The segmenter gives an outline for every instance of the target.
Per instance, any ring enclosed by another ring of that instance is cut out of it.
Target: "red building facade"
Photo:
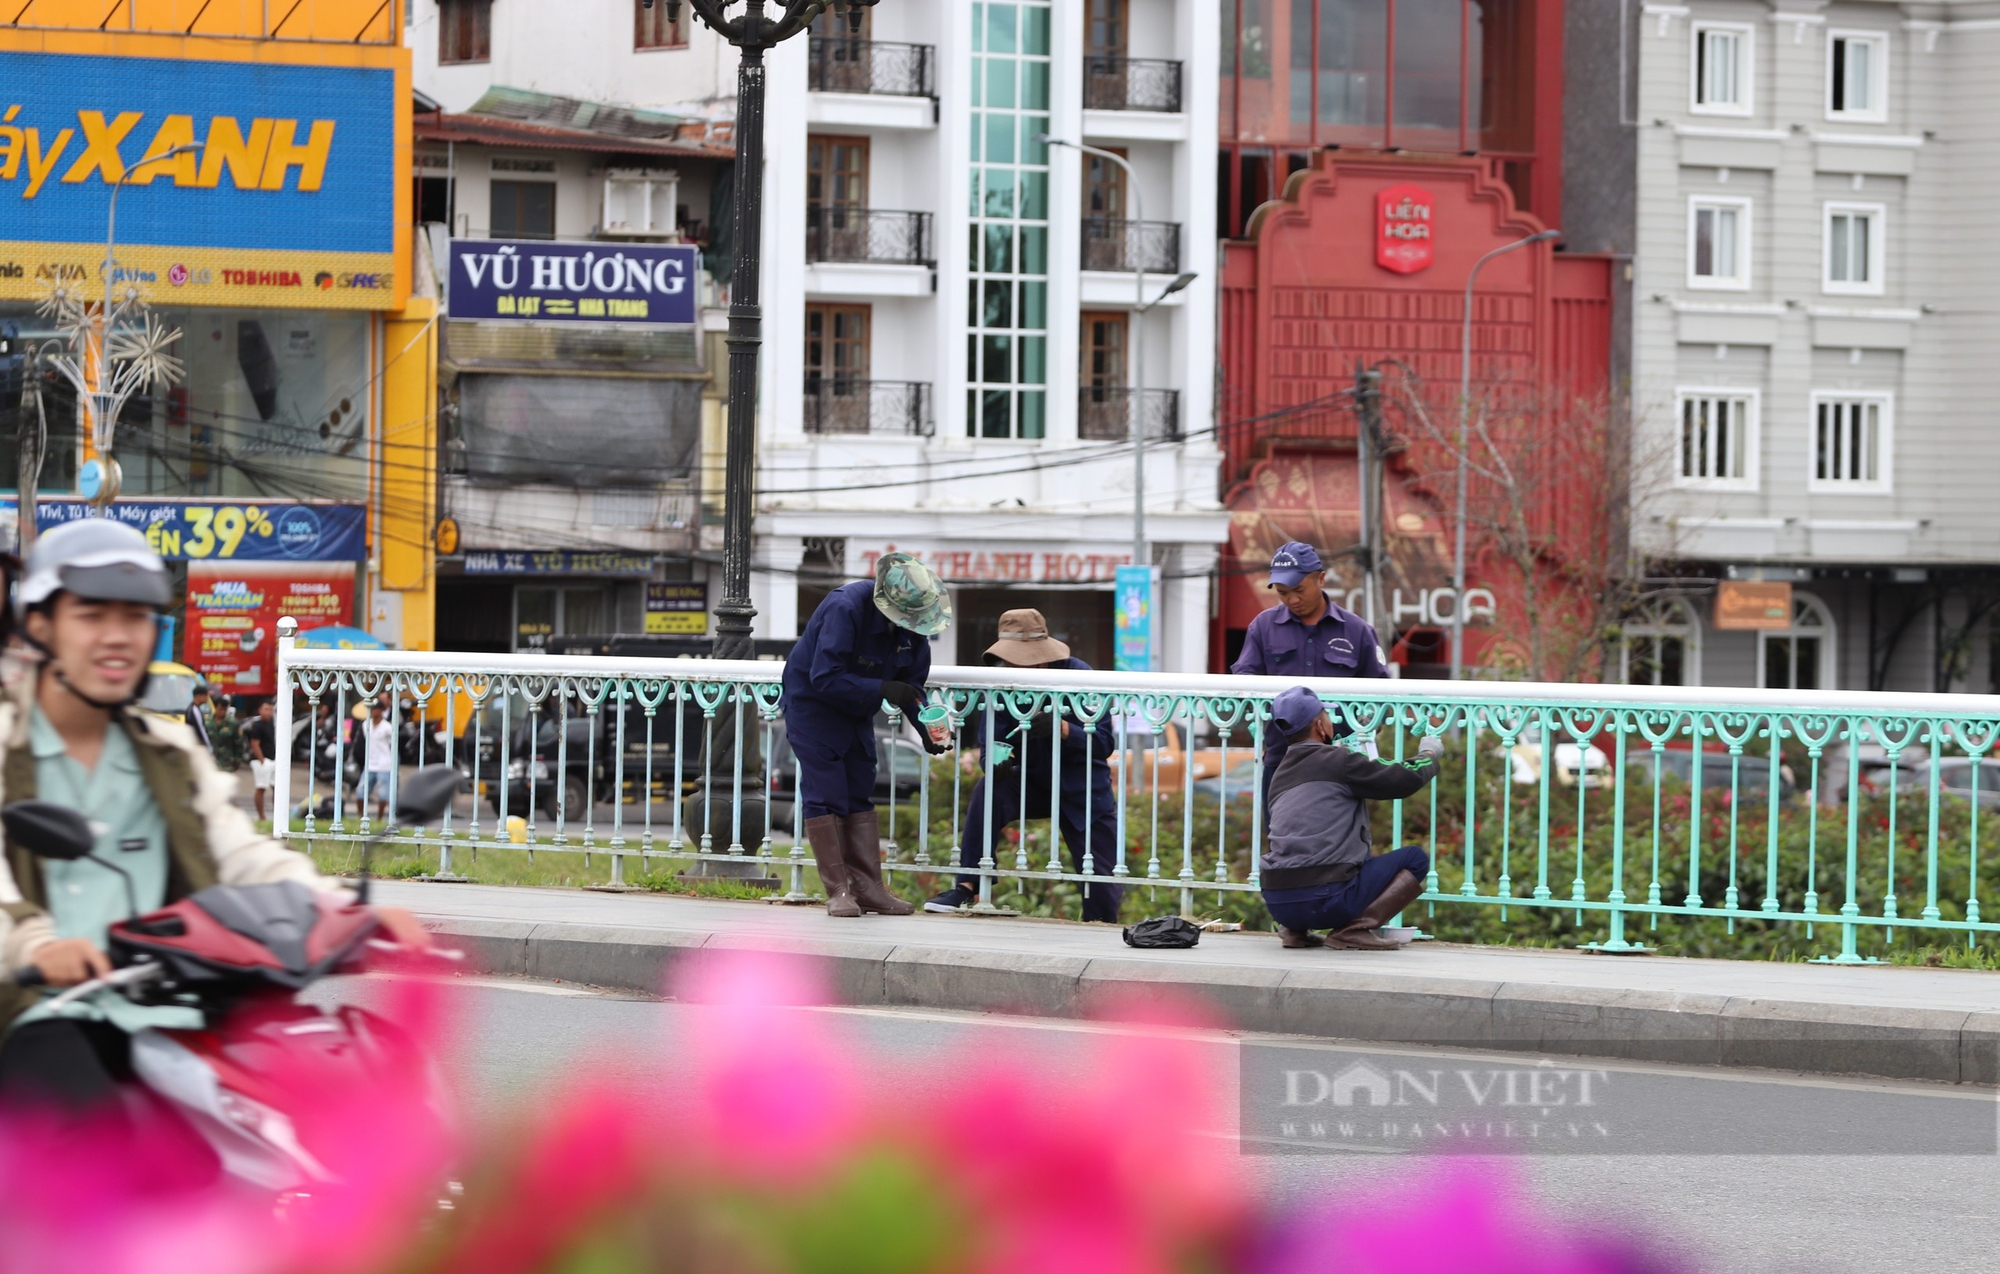
[[[1218,667],[1235,654],[1248,621],[1272,601],[1258,569],[1284,539],[1308,539],[1335,563],[1333,576],[1356,604],[1362,580],[1351,554],[1360,530],[1358,369],[1383,371],[1382,421],[1391,444],[1383,481],[1377,620],[1409,675],[1430,675],[1449,658],[1442,639],[1459,600],[1449,587],[1454,509],[1449,475],[1456,453],[1446,447],[1456,422],[1465,283],[1480,256],[1545,229],[1542,220],[1519,206],[1498,162],[1484,157],[1368,153],[1326,148],[1250,219],[1246,239],[1228,244],[1224,271],[1222,444],[1233,527],[1224,560],[1214,648]],[[1497,453],[1512,456],[1513,498],[1530,503],[1522,519],[1550,545],[1598,543],[1604,534],[1611,450],[1569,445],[1603,424],[1570,428],[1575,412],[1603,412],[1610,356],[1611,258],[1557,253],[1546,241],[1494,258],[1480,273],[1473,305],[1471,395],[1494,420]],[[1486,662],[1525,608],[1548,602],[1541,577],[1524,589],[1520,562],[1497,561],[1490,538],[1475,534],[1467,592],[1467,664]],[[1566,570],[1561,548],[1537,555],[1530,569],[1559,578]],[[1478,507],[1494,508],[1493,482],[1475,483]]]

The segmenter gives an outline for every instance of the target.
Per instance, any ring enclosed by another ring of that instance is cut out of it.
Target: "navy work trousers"
[[[872,722],[850,724],[815,714],[805,721],[796,716],[788,723],[788,740],[797,761],[797,800],[802,821],[830,814],[843,817],[872,810],[877,771],[877,757]]]
[[[1278,924],[1295,931],[1340,929],[1353,922],[1381,894],[1400,871],[1409,871],[1421,881],[1426,877],[1431,863],[1426,852],[1418,846],[1407,846],[1370,858],[1361,864],[1358,874],[1346,881],[1297,889],[1263,891],[1268,912]]]
[[[1060,832],[1073,866],[1079,873],[1110,877],[1117,858],[1117,818],[1115,798],[1107,782],[1096,785],[1090,796],[1089,864],[1085,866],[1085,796],[1082,790],[1065,791],[1058,808]],[[960,867],[975,868],[981,863],[986,826],[987,783],[983,776],[974,786],[961,837]],[[1115,884],[1084,883],[1083,920],[1117,922],[1123,888]],[[991,823],[996,840],[1004,827],[1020,818],[1020,779],[1016,775],[1011,782],[1002,777],[995,785]],[[1037,782],[1032,772],[1026,785],[1029,818],[1047,817],[1051,803],[1048,781]],[[978,877],[960,877],[957,883],[976,890]],[[1038,868],[1045,866],[1046,860],[1033,864]]]

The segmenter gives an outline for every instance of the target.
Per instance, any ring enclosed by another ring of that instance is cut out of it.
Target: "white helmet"
[[[141,532],[125,524],[101,516],[66,523],[38,536],[32,547],[15,597],[17,613],[24,614],[49,602],[59,591],[95,601],[123,601],[163,608],[172,602],[172,588],[163,563]]]

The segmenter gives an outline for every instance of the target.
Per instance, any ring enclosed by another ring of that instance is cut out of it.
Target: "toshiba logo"
[[[233,286],[277,287],[302,287],[302,278],[300,272],[285,270],[239,270],[223,269],[220,273],[225,284]]]

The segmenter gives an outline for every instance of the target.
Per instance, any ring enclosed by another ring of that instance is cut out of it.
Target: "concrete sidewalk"
[[[1116,928],[1065,922],[924,915],[836,920],[819,909],[657,895],[385,881],[376,884],[378,901],[409,907],[472,952],[487,970],[656,993],[678,956],[701,947],[815,954],[828,962],[845,1003],[1086,1016],[1110,1003],[1158,995],[1193,996],[1238,1029],[1318,1037],[1997,1085],[2000,1081],[2000,973],[1890,966],[1845,967],[1651,957],[1613,958],[1574,952],[1421,944],[1390,953],[1281,949],[1272,934],[1209,934],[1191,951],[1143,951],[1125,947]]]

